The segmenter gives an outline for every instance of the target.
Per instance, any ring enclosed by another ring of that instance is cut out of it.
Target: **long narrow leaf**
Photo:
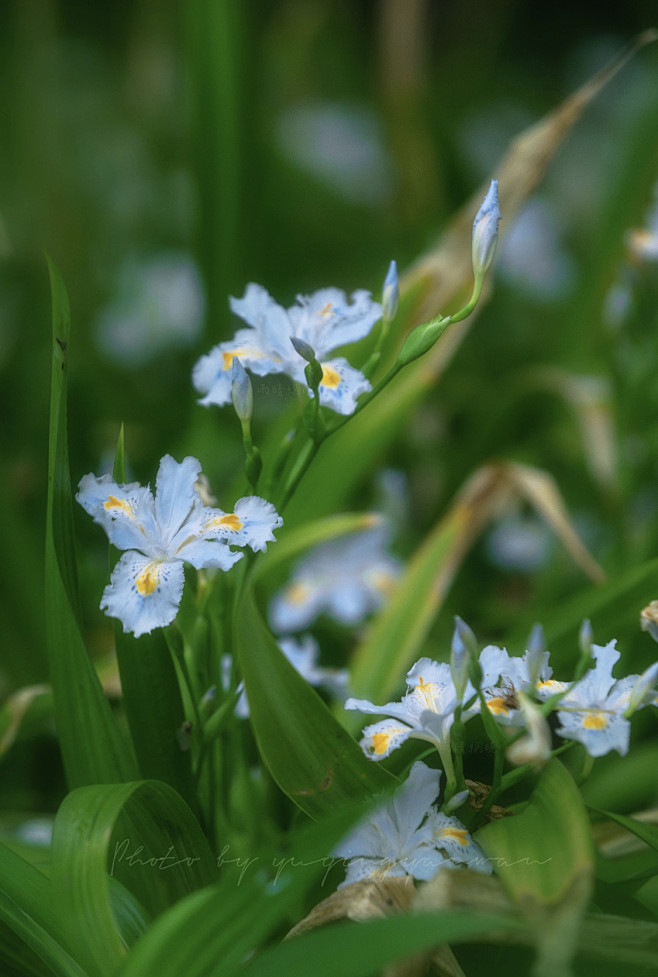
[[[118,728],[86,650],[80,633],[72,515],[72,499],[68,460],[66,411],[67,374],[70,336],[70,312],[65,288],[55,265],[49,260],[53,310],[53,343],[46,554],[45,603],[50,679],[53,690],[58,736],[69,787],[93,783],[114,782],[134,778],[137,771],[127,743]]]
[[[301,809],[314,818],[338,809],[344,804],[380,791],[392,784],[392,779],[382,768],[367,760],[355,742],[334,718],[320,697],[289,663],[261,619],[252,590],[246,589],[238,611],[236,628],[241,667],[248,697],[252,722],[262,756],[279,786]]]

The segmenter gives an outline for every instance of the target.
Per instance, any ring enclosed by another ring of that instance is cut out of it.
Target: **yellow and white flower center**
[[[424,682],[422,676],[419,676],[418,683],[413,690],[421,695],[420,696],[424,699],[427,709],[436,712],[436,699],[438,695],[438,688],[435,682]]]
[[[495,715],[507,715],[509,711],[506,701],[501,697],[495,697],[487,700],[487,706],[490,712]]]
[[[332,367],[327,365],[322,367],[322,378],[321,385],[334,389],[339,386],[341,382],[341,378],[337,371]]]
[[[597,711],[595,712],[591,712],[586,715],[583,720],[583,728],[590,730],[594,730],[598,731],[606,728],[609,721],[606,715],[601,712]]]
[[[137,577],[135,582],[136,588],[141,597],[146,597],[154,593],[158,586],[160,578],[160,563],[155,561],[148,564]]]

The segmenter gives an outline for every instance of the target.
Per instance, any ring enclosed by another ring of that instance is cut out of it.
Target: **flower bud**
[[[492,180],[490,187],[474,220],[472,243],[472,254],[473,266],[476,282],[481,281],[492,263],[496,248],[498,237],[498,225],[501,218],[498,199],[498,180]]]
[[[640,625],[643,631],[647,631],[654,640],[658,642],[658,601],[654,600],[641,611],[640,620]]]
[[[547,763],[551,756],[551,733],[549,725],[539,706],[520,690],[517,695],[528,733],[510,745],[506,752],[507,760],[516,765],[533,763],[539,770]]]
[[[534,690],[536,689],[541,677],[542,669],[544,665],[546,657],[546,650],[545,639],[543,629],[541,624],[535,624],[532,629],[528,641],[526,659],[529,681],[529,687]]]
[[[384,283],[382,297],[382,311],[384,320],[391,322],[395,317],[398,309],[399,301],[399,286],[396,261],[392,259]]]
[[[312,346],[301,338],[292,336],[290,340],[296,352],[301,356],[309,363],[311,363],[316,360],[315,352]]]
[[[592,658],[593,631],[590,620],[586,619],[582,623],[579,633],[579,646],[583,657]]]
[[[468,649],[456,627],[453,635],[451,647],[450,666],[452,678],[456,692],[457,701],[461,703],[468,679],[468,672],[469,656]]]
[[[232,363],[232,380],[231,391],[232,399],[235,411],[238,417],[242,421],[249,421],[253,412],[253,391],[250,379],[240,361],[237,357],[234,357]]]
[[[658,697],[658,692],[656,688],[656,683],[658,679],[658,661],[645,670],[637,679],[631,691],[629,703],[627,708],[624,713],[624,718],[630,718],[636,711],[649,703]]]

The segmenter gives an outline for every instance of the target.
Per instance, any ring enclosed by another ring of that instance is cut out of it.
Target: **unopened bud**
[[[382,295],[382,312],[384,320],[391,321],[394,319],[398,309],[399,301],[399,286],[396,261],[391,260],[389,267],[384,283]]]
[[[629,704],[624,714],[624,718],[629,718],[639,709],[652,702],[656,703],[658,699],[658,691],[656,687],[656,683],[658,679],[658,661],[645,670],[638,678],[631,691]]]
[[[513,764],[518,765],[532,763],[539,769],[547,763],[551,756],[551,733],[549,725],[539,706],[520,690],[516,695],[524,718],[527,731],[525,735],[510,745],[506,752],[507,759]]]
[[[640,620],[640,625],[643,630],[647,631],[654,640],[658,642],[658,601],[654,600],[641,611]]]
[[[299,337],[291,337],[290,340],[296,352],[301,356],[309,363],[311,363],[316,360],[315,351],[311,345]]]
[[[461,703],[468,679],[468,673],[469,655],[467,647],[459,633],[456,627],[453,635],[451,647],[450,666],[452,678],[455,688],[457,701]]]
[[[232,377],[231,392],[232,400],[236,414],[241,421],[249,421],[253,412],[253,391],[250,379],[246,371],[237,357],[234,357],[232,363]]]
[[[542,671],[545,666],[547,656],[544,633],[541,624],[535,624],[532,629],[528,641],[527,650],[525,658],[529,681],[529,686],[532,690],[536,689],[542,675]]]
[[[469,790],[466,789],[453,795],[447,802],[444,807],[444,813],[449,815],[468,801],[469,795]]]
[[[593,632],[592,626],[590,621],[586,618],[582,623],[579,633],[579,645],[582,655],[591,658],[592,656]]]
[[[482,280],[493,261],[498,239],[498,225],[501,218],[498,197],[498,180],[492,180],[488,191],[474,219],[472,243],[472,255],[474,275],[477,282]]]

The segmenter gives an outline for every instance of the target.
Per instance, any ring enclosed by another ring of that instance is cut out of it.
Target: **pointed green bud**
[[[242,421],[249,421],[253,412],[253,391],[250,379],[246,371],[242,365],[238,357],[234,357],[232,363],[232,372],[231,393],[233,405],[238,418]]]
[[[312,346],[301,338],[292,336],[290,340],[296,352],[301,356],[309,363],[316,361],[315,351]]]
[[[296,352],[307,361],[307,365],[304,371],[306,380],[309,388],[316,393],[323,379],[323,368],[317,360],[314,349],[305,341],[297,337],[291,337],[291,342]]]
[[[382,295],[382,309],[383,319],[389,322],[395,318],[398,309],[399,301],[399,285],[396,261],[391,260],[389,267],[384,283]]]
[[[498,225],[501,218],[498,197],[498,180],[492,180],[490,187],[478,211],[474,220],[472,242],[472,255],[473,267],[476,283],[481,282],[493,261],[498,239]]]
[[[428,323],[418,326],[409,333],[405,340],[397,360],[397,366],[403,366],[413,361],[428,351],[435,344],[452,320],[449,316],[444,317],[440,316]]]

